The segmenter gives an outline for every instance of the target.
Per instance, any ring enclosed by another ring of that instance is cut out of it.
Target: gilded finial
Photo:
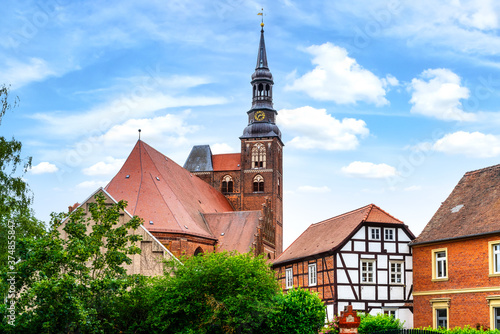
[[[263,18],[264,14],[263,13],[263,8],[261,8],[261,12],[257,13],[259,14],[256,14],[262,16],[262,19],[261,24],[260,24],[262,28],[264,27]]]

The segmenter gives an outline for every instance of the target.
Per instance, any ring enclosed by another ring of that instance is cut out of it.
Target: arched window
[[[256,192],[264,192],[264,178],[260,175],[256,175],[253,180],[253,191]]]
[[[204,255],[202,254],[204,253],[202,248],[200,247],[199,247],[195,250],[194,255],[195,256],[200,255]]]
[[[252,149],[252,167],[255,168],[265,168],[266,166],[266,151],[265,146],[261,143],[257,143]]]
[[[261,82],[258,86],[258,94],[259,96],[263,96],[264,90],[263,85]]]
[[[266,84],[265,94],[266,96],[270,96],[270,88],[269,84]]]
[[[258,86],[254,85],[253,90],[253,96],[256,97],[257,95],[257,87]]]
[[[234,188],[234,183],[232,177],[229,175],[227,175],[222,178],[221,188],[221,192],[224,193],[232,193]]]

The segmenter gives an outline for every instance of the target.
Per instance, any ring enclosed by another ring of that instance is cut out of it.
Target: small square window
[[[364,283],[374,283],[374,265],[375,261],[373,260],[362,260],[361,263],[361,282]]]
[[[380,240],[381,238],[380,232],[380,228],[370,227],[369,230],[369,239],[372,240]]]
[[[390,282],[393,284],[402,284],[402,262],[390,262]]]
[[[388,241],[393,241],[395,240],[394,235],[395,230],[392,228],[385,228],[384,231],[384,239]]]

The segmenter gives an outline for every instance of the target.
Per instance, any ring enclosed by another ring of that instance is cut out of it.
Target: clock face
[[[265,112],[263,111],[257,111],[254,116],[255,120],[260,121],[262,121],[265,117]]]

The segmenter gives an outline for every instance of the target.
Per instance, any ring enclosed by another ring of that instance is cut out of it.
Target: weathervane
[[[262,16],[261,26],[262,28],[264,27],[263,18],[264,14],[263,12],[263,8],[261,8],[261,12],[257,13],[259,14],[256,14]]]

